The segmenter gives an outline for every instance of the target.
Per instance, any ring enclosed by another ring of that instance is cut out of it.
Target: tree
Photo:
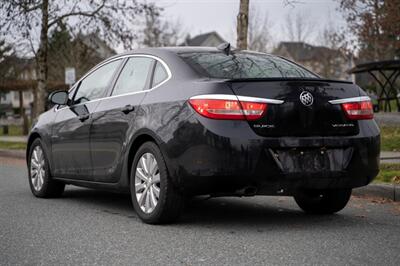
[[[248,39],[249,17],[249,0],[240,0],[239,11],[237,18],[237,48],[242,50],[248,48]],[[293,0],[284,0],[283,3],[286,6],[292,6],[298,2],[299,1]]]
[[[147,9],[154,7],[139,3],[135,0],[126,1],[122,0],[96,0],[86,1],[72,0],[70,1],[58,0],[51,1],[47,0],[19,0],[17,1],[4,1],[0,7],[0,14],[2,18],[2,22],[0,22],[0,30],[3,35],[18,35],[20,40],[28,40],[37,60],[37,77],[38,85],[34,95],[36,107],[35,109],[36,115],[43,111],[45,107],[45,94],[47,81],[48,63],[48,45],[49,31],[60,23],[64,23],[70,27],[71,31],[91,32],[95,31],[102,37],[111,43],[118,40],[124,44],[124,47],[129,47],[137,36],[133,31],[137,15]],[[39,39],[36,32],[40,32]]]
[[[49,34],[48,53],[48,81],[51,82],[57,83],[64,80],[65,70],[66,67],[74,67],[75,69],[77,78],[79,78],[95,65],[105,59],[104,57],[99,54],[95,47],[90,46],[86,43],[96,33],[92,33],[85,35],[79,33],[75,36],[62,22]]]
[[[339,29],[335,27],[335,26],[331,20],[328,20],[328,21],[322,29],[319,34],[316,41],[317,44],[333,49],[339,49],[341,45],[341,42],[338,35]]]
[[[7,56],[8,57],[12,54],[13,50],[13,49],[10,45],[6,44],[5,40],[0,40],[0,82],[2,82],[2,80],[5,76],[5,72],[7,68],[5,64],[2,63],[6,60]],[[4,92],[0,91],[0,105],[1,103],[2,97],[3,93]],[[0,114],[1,116],[1,112]]]
[[[273,46],[273,38],[270,30],[273,26],[270,20],[267,12],[261,14],[256,8],[251,8],[251,14],[253,14],[249,17],[248,40],[248,49],[261,52],[267,52],[271,50]]]
[[[355,36],[355,40],[350,40],[350,45],[354,46],[356,50],[359,50],[359,57],[365,60],[379,60],[392,59],[400,56],[400,15],[399,17],[400,4],[400,0],[338,0],[342,11],[347,22],[349,33]]]
[[[183,38],[184,34],[178,21],[166,21],[161,18],[162,13],[162,9],[153,8],[145,10],[145,21],[144,25],[143,34],[142,44],[147,47],[153,47],[174,46],[179,45]]]
[[[0,42],[0,82],[2,82],[6,75],[6,71],[8,70],[9,66],[3,62],[7,61],[7,58],[11,57],[14,53],[14,51],[13,47],[5,42],[5,40],[1,39]],[[1,101],[1,96],[0,99]]]
[[[314,29],[314,25],[308,16],[307,16],[303,13],[298,13],[300,12],[295,13],[289,12],[286,16],[285,22],[283,30],[288,38],[289,41],[296,42],[306,42],[309,40],[310,36]]]
[[[9,56],[13,53],[13,50],[12,46],[6,43],[5,40],[0,40],[0,63],[3,62],[6,57]]]
[[[353,55],[350,50],[346,49],[346,42],[344,38],[344,35],[340,33],[340,30],[333,20],[328,15],[328,19],[324,27],[323,27],[314,42],[321,46],[317,48],[320,50],[319,62],[321,67],[320,68],[319,74],[325,77],[334,79],[338,79],[342,78],[343,66],[351,67],[353,63]]]
[[[247,49],[248,29],[249,6],[249,0],[240,0],[239,15],[238,13],[237,20],[237,48],[242,50]]]

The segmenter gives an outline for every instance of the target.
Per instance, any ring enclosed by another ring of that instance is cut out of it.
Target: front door
[[[77,87],[72,91],[70,97],[71,101],[68,106],[63,106],[56,109],[57,113],[52,131],[52,147],[53,169],[53,175],[57,177],[66,178],[88,180],[92,180],[92,164],[90,148],[90,129],[92,122],[92,116],[94,111],[99,103],[99,99],[105,96],[117,70],[122,60],[116,60],[101,66],[93,71],[78,83]]]

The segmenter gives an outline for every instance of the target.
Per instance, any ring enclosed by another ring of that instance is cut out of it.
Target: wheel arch
[[[29,136],[28,138],[26,150],[26,160],[28,163],[29,154],[31,146],[34,141],[35,140],[39,138],[40,139],[41,139],[41,135],[37,132],[32,132]]]
[[[136,153],[142,144],[143,144],[148,141],[153,142],[160,148],[158,143],[152,133],[146,132],[147,133],[142,133],[136,136],[133,140],[130,146],[127,159],[127,180],[128,184],[130,183],[131,167],[132,164]]]

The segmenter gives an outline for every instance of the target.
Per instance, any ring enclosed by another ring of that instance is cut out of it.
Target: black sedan
[[[227,45],[216,48],[199,48],[191,47],[142,49],[109,58],[92,69],[77,82],[68,92],[60,91],[51,94],[49,98],[55,106],[41,115],[32,127],[27,146],[27,158],[30,188],[36,197],[56,197],[62,194],[66,184],[131,193],[134,210],[142,220],[148,223],[163,223],[175,220],[182,211],[185,199],[197,195],[224,196],[280,195],[293,196],[301,209],[308,213],[327,214],[337,212],[344,208],[350,197],[352,188],[364,186],[371,182],[379,170],[380,132],[374,120],[371,101],[364,91],[351,82],[324,79],[304,68],[281,57],[248,51],[232,51]]]

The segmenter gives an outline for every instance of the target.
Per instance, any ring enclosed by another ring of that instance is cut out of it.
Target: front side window
[[[118,95],[142,91],[146,88],[146,85],[154,59],[146,57],[132,57],[128,59],[128,60],[120,74],[114,88],[112,95]]]
[[[154,74],[152,86],[154,87],[158,85],[168,78],[168,74],[166,70],[163,65],[159,62],[157,62],[154,72]]]
[[[89,101],[103,97],[111,83],[113,76],[118,67],[122,60],[116,60],[100,67],[90,74],[84,79],[81,82],[74,98],[74,102],[75,104]]]
[[[245,52],[237,52],[231,55],[227,55],[221,52],[199,52],[195,53],[181,53],[180,57],[193,68],[202,75],[213,78],[234,79],[246,79],[281,78],[318,78],[318,76],[303,68],[282,58],[266,54],[261,54]]]

